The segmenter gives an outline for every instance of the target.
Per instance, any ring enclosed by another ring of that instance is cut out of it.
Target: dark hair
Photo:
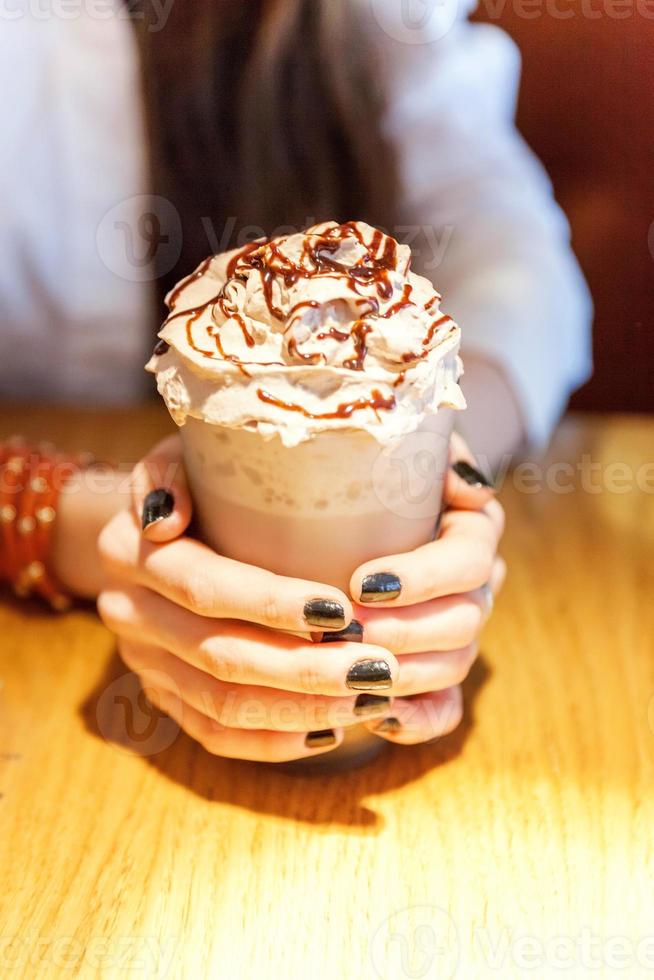
[[[145,2],[140,13],[138,0],[131,5],[140,40],[154,192],[173,203],[181,215],[183,240],[180,261],[160,283],[163,291],[211,252],[236,246],[248,230],[261,229],[267,235],[289,226],[298,230],[315,221],[360,219],[390,229],[395,223],[393,210],[397,188],[395,160],[382,131],[384,104],[372,39],[353,0],[184,0],[174,4],[164,29],[153,31]]]

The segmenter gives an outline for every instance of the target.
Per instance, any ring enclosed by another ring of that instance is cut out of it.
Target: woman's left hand
[[[479,496],[486,495],[486,502],[472,510],[473,496],[468,488],[463,491],[464,506],[457,502],[456,480],[449,480],[450,505],[443,515],[439,538],[407,554],[398,554],[374,560],[359,567],[352,576],[350,590],[355,603],[354,614],[363,629],[362,640],[391,649],[399,659],[402,697],[395,699],[385,720],[368,722],[368,727],[383,737],[399,743],[412,744],[429,740],[455,728],[461,720],[463,708],[460,686],[477,657],[479,636],[505,578],[506,565],[495,552],[504,527],[504,511],[497,500],[488,498],[488,491],[476,490]],[[371,584],[376,588],[391,587],[390,595],[401,589],[394,599],[374,592],[374,601],[361,602]]]

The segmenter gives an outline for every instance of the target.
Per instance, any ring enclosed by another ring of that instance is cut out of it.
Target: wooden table
[[[502,496],[510,515],[505,547],[511,575],[484,640],[482,659],[467,682],[467,718],[459,731],[435,744],[412,749],[394,748],[367,769],[335,777],[293,777],[278,770],[212,758],[169,724],[143,713],[109,635],[89,608],[58,619],[6,600],[0,607],[0,976],[17,977],[343,978],[455,977],[649,976],[654,966],[653,760],[654,756],[654,419],[616,417],[567,419],[540,474],[522,469],[506,478]],[[155,406],[134,415],[4,411],[3,429],[50,435],[71,448],[90,447],[116,456],[121,444],[135,457],[167,424]]]

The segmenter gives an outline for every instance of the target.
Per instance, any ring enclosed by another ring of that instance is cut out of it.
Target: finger
[[[362,641],[385,648],[402,657],[400,667],[404,662],[404,655],[426,651],[447,651],[467,646],[477,639],[493,609],[495,596],[499,593],[505,578],[506,566],[504,560],[498,557],[495,561],[488,584],[470,593],[442,597],[412,606],[379,608],[363,605],[357,607],[356,618],[350,629],[358,628]],[[328,634],[322,642],[331,640]]]
[[[500,593],[505,583],[507,572],[507,566],[505,560],[500,556],[498,556],[495,561],[489,582],[494,598]]]
[[[132,502],[135,515],[142,529],[143,536],[149,540],[159,542],[168,541],[180,536],[189,525],[192,514],[192,505],[182,460],[181,440],[177,434],[164,439],[142,460],[135,466],[131,479]]]
[[[495,492],[490,475],[482,469],[460,435],[454,433],[451,440],[450,449],[449,465],[444,486],[444,502],[446,506],[464,509],[480,509],[493,498]]]
[[[443,514],[440,538],[408,553],[397,554],[367,562],[354,572],[350,584],[351,594],[359,603],[367,605],[373,603],[379,607],[412,605],[442,596],[468,592],[478,589],[489,580],[495,558],[499,532],[499,516],[496,511],[494,518],[482,511],[452,510]]]
[[[100,534],[99,549],[111,577],[131,580],[149,588],[198,615],[217,618],[234,618],[282,630],[301,632],[343,629],[353,618],[352,604],[343,592],[331,586],[283,576],[221,556],[199,542],[186,536],[158,546],[143,540],[132,514],[125,511],[117,515]]]
[[[427,651],[446,651],[466,646],[475,640],[483,627],[487,612],[487,598],[478,590],[467,594],[442,597],[415,605],[395,608],[379,608],[362,606],[357,614],[363,629],[363,638],[365,642],[386,648],[404,660],[405,655]]]
[[[505,513],[504,509],[497,499],[491,499],[483,508],[480,512],[487,516],[493,525],[496,531],[497,541],[502,537],[505,527]]]
[[[455,729],[461,721],[463,713],[462,693],[458,686],[446,690],[433,692],[413,698],[398,698],[394,700],[392,714],[381,722],[372,722],[365,725],[373,732],[383,738],[394,743],[410,745],[428,741],[447,734]]]
[[[174,696],[163,690],[151,690],[148,695],[156,707],[170,715],[188,735],[198,742],[211,754],[223,757],[257,762],[278,763],[293,761],[326,753],[336,748],[342,742],[343,732],[336,730],[325,730],[303,733],[244,730],[223,727],[187,704],[180,703]]]
[[[477,591],[477,595],[479,595],[485,608],[484,619],[484,623],[489,619],[493,612],[495,603],[495,599],[502,587],[506,576],[506,563],[499,557],[495,560],[489,581]]]
[[[343,732],[338,730],[315,731],[304,733],[276,732],[257,730],[245,730],[224,727],[186,703],[177,695],[147,680],[144,687],[147,698],[158,708],[170,716],[191,737],[197,741],[211,754],[237,759],[275,763],[307,758],[330,751],[339,745],[343,737]]]
[[[399,699],[447,689],[460,684],[465,680],[477,657],[478,645],[475,641],[466,647],[454,650],[409,654],[402,657],[400,678],[393,691],[394,697],[394,707]]]
[[[237,685],[219,681],[160,647],[133,642],[123,651],[123,659],[132,670],[149,678],[156,677],[157,685],[172,694],[177,694],[184,702],[225,727],[306,733],[331,728],[352,726],[372,717],[383,717],[390,709],[391,701],[390,697],[362,694],[357,697],[338,698],[297,694],[251,685]]]
[[[219,621],[195,615],[142,587],[106,589],[99,597],[98,608],[105,625],[120,636],[162,647],[193,666],[217,679],[231,684],[246,685],[332,697],[352,697],[361,692],[389,695],[397,682],[400,670],[398,661],[388,650],[372,645],[346,641],[323,645],[296,636],[230,620]]]

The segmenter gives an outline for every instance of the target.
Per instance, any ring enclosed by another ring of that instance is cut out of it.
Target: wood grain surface
[[[89,607],[59,618],[5,599],[0,606],[0,976],[6,977],[343,978],[419,978],[649,976],[654,970],[653,760],[654,756],[654,420],[634,417],[577,418],[567,419],[546,462],[508,474],[501,493],[510,518],[504,546],[510,577],[483,639],[483,656],[466,684],[467,715],[459,731],[434,744],[408,749],[393,747],[366,769],[338,776],[300,777],[269,768],[213,758],[148,710],[115,654],[113,640]],[[67,446],[136,457],[168,424],[155,406],[133,414],[3,410],[2,430],[49,436]]]

